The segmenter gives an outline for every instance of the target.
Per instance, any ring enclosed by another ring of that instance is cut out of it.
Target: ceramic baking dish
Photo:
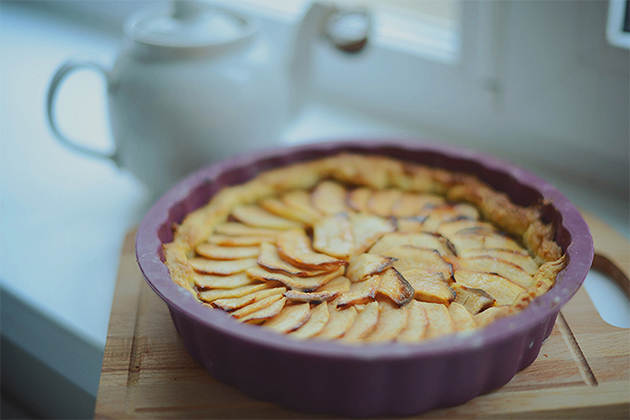
[[[518,371],[527,367],[535,360],[543,342],[550,334],[559,310],[577,291],[587,275],[593,256],[593,243],[587,225],[570,201],[550,184],[516,166],[469,150],[420,141],[386,139],[381,141],[348,141],[316,144],[275,150],[239,157],[211,165],[189,176],[160,199],[142,220],[136,239],[136,255],[141,270],[148,284],[167,304],[176,327],[188,352],[217,379],[235,386],[253,398],[279,403],[300,410],[358,417],[378,415],[404,415],[415,414],[434,408],[461,404],[483,393],[506,384]],[[248,181],[262,171],[293,163],[332,155],[340,152],[384,155],[400,159],[460,172],[473,173],[496,189],[507,193],[516,204],[526,206],[544,200],[543,218],[556,226],[556,240],[568,257],[568,265],[557,277],[556,285],[547,293],[537,298],[522,312],[496,321],[489,326],[466,335],[454,335],[415,344],[392,343],[360,346],[351,346],[329,341],[300,341],[254,326],[237,323],[227,314],[203,305],[189,292],[173,282],[165,265],[162,245],[172,240],[172,224],[181,222],[187,214],[207,203],[221,188]]]

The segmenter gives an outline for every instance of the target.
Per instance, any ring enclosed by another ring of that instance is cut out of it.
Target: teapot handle
[[[47,94],[47,115],[48,121],[56,139],[65,146],[75,151],[83,153],[90,156],[112,160],[118,167],[120,164],[116,150],[109,154],[80,145],[69,139],[62,133],[57,123],[55,116],[55,107],[58,90],[61,84],[70,73],[81,68],[86,68],[94,70],[101,73],[105,78],[109,86],[109,72],[102,66],[96,62],[86,61],[78,61],[70,60],[65,63],[58,69],[50,83]]]

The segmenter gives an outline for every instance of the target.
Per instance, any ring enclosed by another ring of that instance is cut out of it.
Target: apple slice
[[[498,274],[523,287],[526,288],[530,287],[533,283],[533,277],[528,274],[519,266],[513,263],[497,258],[486,256],[479,256],[477,257],[453,259],[453,264],[457,265],[456,269],[462,269],[472,271],[484,272]]]
[[[248,225],[255,227],[283,230],[297,228],[302,226],[301,223],[283,218],[270,213],[259,206],[254,204],[250,205],[238,205],[233,208],[232,212],[232,216],[241,222]]]
[[[421,232],[423,229],[423,223],[426,217],[422,216],[416,216],[414,217],[405,217],[396,219],[397,225],[397,232]]]
[[[198,245],[195,249],[198,254],[206,258],[217,260],[232,260],[257,257],[259,253],[259,247],[255,246],[243,247],[225,247],[209,243],[203,243]]]
[[[432,232],[436,232],[441,223],[457,219],[465,218],[475,220],[479,220],[479,213],[476,207],[466,203],[447,203],[442,205],[433,207],[429,210],[425,210],[427,217],[424,223],[424,230]]]
[[[341,339],[347,342],[357,342],[370,334],[378,322],[379,306],[377,301],[372,301],[361,307],[358,305],[354,307],[357,308],[358,312],[357,316],[353,324]]]
[[[447,243],[445,238],[437,234],[426,232],[407,233],[395,232],[384,234],[370,249],[369,253],[388,255],[387,252],[393,248],[405,245],[428,248],[437,250],[442,256],[445,255],[450,254]]]
[[[347,212],[348,210],[345,203],[346,201],[346,189],[337,182],[326,180],[327,181],[320,182],[313,190],[311,194],[311,201],[314,207],[320,212],[327,215],[334,214],[341,212]]]
[[[350,263],[346,271],[346,277],[353,282],[358,282],[363,280],[368,277],[382,272],[389,267],[391,267],[395,260],[394,258],[377,254],[361,254]]]
[[[407,323],[405,327],[396,337],[397,341],[406,343],[411,342],[416,342],[422,339],[428,326],[429,322],[425,309],[418,301],[412,300],[406,307],[409,313]]]
[[[303,190],[294,190],[286,193],[281,196],[280,200],[287,205],[300,210],[302,212],[308,214],[311,219],[316,220],[322,216],[322,213],[315,209],[311,202],[311,197],[309,193]]]
[[[412,193],[408,192],[402,194],[392,207],[391,212],[394,217],[412,217],[420,214],[421,210],[429,206],[434,206],[444,204],[444,198],[436,195]]]
[[[231,313],[234,318],[244,321],[259,320],[269,318],[280,312],[280,311],[286,302],[286,298],[280,292],[260,300],[249,305],[243,307]]]
[[[368,249],[385,234],[396,230],[396,223],[391,219],[385,219],[378,216],[361,213],[350,215],[350,220],[354,242],[354,252],[356,256],[364,252]]]
[[[455,247],[457,254],[465,252],[466,249],[477,248],[495,248],[521,251],[523,248],[515,241],[507,236],[496,231],[484,228],[474,227],[476,228],[471,228],[463,229],[449,236],[448,238]]]
[[[284,295],[289,300],[297,302],[304,302],[315,303],[328,302],[334,299],[338,296],[339,292],[335,291],[325,291],[303,292],[295,290],[290,290],[284,293]]]
[[[475,248],[466,250],[460,255],[462,258],[483,257],[487,257],[494,258],[512,263],[520,267],[529,275],[533,276],[538,272],[539,266],[526,251],[520,251],[503,249],[485,248]]]
[[[392,265],[401,272],[411,269],[421,269],[433,272],[437,272],[442,274],[445,280],[452,279],[453,269],[452,265],[444,260],[438,251],[428,248],[418,247],[410,245],[403,245],[391,249],[387,251],[386,255],[393,258],[398,259]]]
[[[328,306],[326,303],[322,303],[311,308],[310,317],[307,322],[297,329],[291,332],[290,336],[297,338],[304,339],[312,337],[318,334],[328,322],[330,317]]]
[[[425,310],[429,322],[425,334],[425,338],[433,338],[454,333],[456,331],[449,313],[447,307],[441,304],[425,302],[419,302]]]
[[[313,248],[317,251],[338,258],[343,258],[347,259],[354,252],[354,246],[351,225],[347,215],[343,213],[339,213],[334,215],[330,215],[320,219],[313,224]]]
[[[471,288],[476,288],[484,290],[495,299],[498,305],[510,305],[520,293],[526,289],[497,274],[482,272],[476,272],[465,270],[456,270],[454,276],[456,282],[464,286]]]
[[[359,187],[348,192],[347,197],[347,206],[353,210],[357,212],[366,212],[368,209],[368,202],[374,190],[366,187]]]
[[[327,304],[330,317],[327,323],[317,335],[316,338],[327,339],[335,339],[344,335],[350,328],[354,322],[357,316],[357,309],[352,306],[344,309],[338,308],[338,302],[339,298],[338,298]]]
[[[486,229],[492,231],[497,230],[491,224],[474,219],[465,218],[461,218],[444,222],[439,225],[437,229],[437,233],[439,233],[446,237],[447,237],[465,229],[475,228],[480,229]]]
[[[230,298],[223,298],[212,301],[212,305],[220,309],[227,311],[232,311],[257,302],[265,298],[279,293],[281,294],[287,291],[283,286],[278,288],[269,288],[260,290],[240,297]]]
[[[281,274],[290,275],[301,277],[311,277],[321,275],[327,273],[327,271],[319,270],[309,270],[297,267],[296,267],[281,259],[278,253],[277,247],[273,244],[267,243],[262,243],[260,246],[260,253],[257,260],[258,265],[268,270],[278,272]]]
[[[392,215],[392,208],[394,204],[401,197],[402,193],[400,190],[391,188],[392,189],[377,190],[373,192],[368,202],[368,211],[382,217],[388,217]]]
[[[351,284],[350,280],[343,276],[341,276],[334,279],[322,286],[317,289],[317,292],[329,292],[341,294],[348,292],[350,289]]]
[[[245,272],[242,272],[237,274],[224,276],[197,274],[195,276],[195,283],[197,287],[203,289],[207,288],[214,289],[232,289],[256,283],[256,281],[248,276]]]
[[[298,267],[316,270],[334,270],[341,266],[348,265],[347,261],[316,252],[311,247],[311,241],[303,229],[291,229],[284,232],[278,236],[278,252],[280,257]]]
[[[247,275],[256,280],[268,282],[271,281],[280,282],[292,289],[304,292],[311,292],[316,290],[323,285],[337,277],[341,276],[345,269],[342,267],[334,271],[317,276],[309,277],[302,277],[286,275],[274,272],[270,272],[258,266],[250,268],[246,271]]]
[[[269,287],[266,283],[260,283],[258,284],[248,285],[239,287],[232,289],[216,289],[201,291],[198,294],[200,299],[206,302],[210,303],[218,299],[239,298],[250,294]]]
[[[407,280],[415,292],[414,297],[418,300],[442,304],[447,305],[455,299],[456,295],[454,291],[444,279],[441,273],[430,272],[424,269],[409,269],[402,272],[402,276]]]
[[[219,234],[214,234],[208,237],[207,242],[217,245],[227,247],[239,247],[258,246],[264,242],[275,243],[277,239],[277,235],[273,236],[263,235],[252,236],[248,235],[235,236],[231,236]]]
[[[456,330],[459,331],[471,330],[475,328],[476,324],[471,314],[465,307],[460,304],[456,302],[452,302],[449,306],[448,311]]]
[[[381,279],[377,292],[380,294],[388,297],[399,306],[403,306],[410,302],[413,298],[415,293],[414,289],[406,279],[402,276],[400,272],[393,267],[392,267],[385,270],[379,275]]]
[[[221,260],[210,260],[205,258],[193,257],[188,260],[193,269],[198,272],[206,274],[223,275],[230,275],[242,272],[251,267],[256,265],[256,258],[248,258],[237,260],[219,261]]]
[[[288,333],[298,329],[307,322],[311,315],[310,307],[310,303],[299,303],[301,304],[289,305],[285,305],[280,312],[265,322],[263,326],[280,333]]]
[[[510,312],[509,307],[494,306],[487,309],[477,314],[473,317],[477,327],[482,327],[499,318],[508,315]]]
[[[252,227],[239,222],[225,222],[217,225],[214,230],[214,234],[233,236],[269,236],[274,237],[283,231],[282,230],[265,228]]]
[[[341,294],[337,301],[340,308],[358,304],[367,303],[373,300],[376,296],[381,280],[380,275],[373,275],[360,282],[355,282],[351,283],[350,289],[348,292]]]
[[[405,327],[407,325],[409,314],[407,307],[398,307],[398,305],[388,300],[379,301],[379,310],[378,321],[372,332],[365,338],[365,341],[372,342],[392,341]]]
[[[481,289],[467,287],[455,282],[451,286],[456,294],[454,301],[464,306],[470,313],[474,315],[488,308],[493,306],[496,302],[494,298],[485,291]]]
[[[277,198],[269,197],[260,201],[259,205],[264,209],[270,213],[283,218],[291,220],[310,226],[316,223],[317,217],[313,217],[313,215],[298,208],[288,205]]]

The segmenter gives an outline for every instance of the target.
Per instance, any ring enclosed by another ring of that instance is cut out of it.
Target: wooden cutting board
[[[134,251],[135,231],[126,237],[120,264],[95,411],[95,418],[328,418],[329,416],[298,412],[276,404],[254,400],[233,387],[217,381],[198,363],[189,356],[173,325],[166,305],[146,284],[137,266]],[[552,334],[543,345],[538,358],[532,365],[517,374],[506,386],[480,396],[460,406],[431,411],[412,418],[443,418],[466,417],[501,418],[630,418],[630,331],[612,326],[603,321],[584,290],[580,289],[574,297],[561,311]],[[584,214],[594,235],[597,253],[610,263],[602,262],[599,268],[616,276],[619,281],[627,281],[629,248],[628,241],[593,215]]]

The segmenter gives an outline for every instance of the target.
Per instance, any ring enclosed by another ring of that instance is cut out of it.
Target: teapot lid
[[[211,4],[196,0],[173,0],[170,7],[146,10],[130,17],[125,24],[125,31],[128,36],[136,41],[157,46],[170,47],[202,47],[222,44],[243,38],[253,33],[256,29],[256,24],[252,18],[242,16],[232,11]]]

